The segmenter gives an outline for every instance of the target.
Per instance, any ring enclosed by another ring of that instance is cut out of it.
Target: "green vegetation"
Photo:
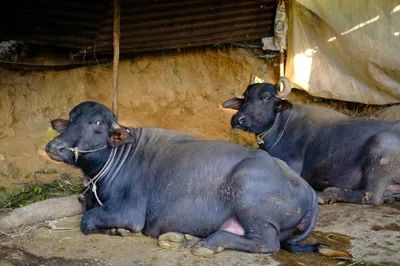
[[[253,140],[248,140],[247,142],[245,139],[245,143],[244,145],[249,148],[255,148],[255,149],[259,148],[259,147],[255,140],[251,141]]]
[[[232,141],[233,143],[245,146],[249,148],[258,148],[258,145],[255,140],[248,140],[245,138],[240,138],[240,136],[239,129],[235,129],[231,128],[229,132],[230,137],[231,135]]]
[[[239,133],[237,129],[235,129],[231,128],[229,132],[229,134],[232,138],[232,141],[237,144],[239,144]]]
[[[174,69],[173,67],[173,73],[174,75],[178,75],[179,73],[179,68],[175,67]]]
[[[12,209],[22,207],[31,203],[51,198],[71,195],[79,193],[82,186],[82,179],[80,176],[76,176],[66,173],[58,174],[58,179],[48,182],[42,182],[38,181],[33,183],[27,183],[22,186],[24,187],[16,188],[9,192],[3,187],[0,188],[0,212],[8,209]],[[50,174],[57,173],[56,169],[47,169],[42,172]],[[29,177],[33,174],[29,173],[24,177]]]
[[[32,131],[36,137],[35,136],[37,143],[39,143],[41,145],[45,145],[55,137],[59,134],[59,133],[54,130],[53,130],[51,126],[49,126],[49,123],[45,123],[47,124],[41,124],[36,128]]]

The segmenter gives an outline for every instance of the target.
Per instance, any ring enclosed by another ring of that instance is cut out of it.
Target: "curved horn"
[[[290,94],[291,90],[291,83],[289,79],[283,76],[279,79],[277,86],[277,93],[279,96],[279,97],[283,98]],[[282,90],[280,90],[281,84],[281,82],[283,86]]]
[[[115,129],[120,129],[121,127],[118,123],[114,121],[112,124],[112,128]]]

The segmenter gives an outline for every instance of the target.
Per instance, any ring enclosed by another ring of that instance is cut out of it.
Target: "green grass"
[[[235,129],[231,128],[229,132],[229,134],[231,137],[233,142],[237,144],[239,144],[239,133],[237,129]]]
[[[67,173],[60,173],[58,179],[48,182],[42,182],[38,181],[33,183],[27,183],[22,186],[24,187],[15,188],[11,191],[7,192],[7,190],[3,187],[0,188],[0,212],[11,209],[22,207],[32,203],[50,198],[60,197],[65,196],[71,195],[79,193],[82,186],[82,178],[79,176],[74,176]],[[47,173],[56,173],[55,169],[46,169]],[[26,176],[31,175],[29,172]]]

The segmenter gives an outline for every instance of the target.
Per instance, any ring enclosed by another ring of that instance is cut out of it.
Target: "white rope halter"
[[[261,133],[258,135],[256,135],[256,138],[257,142],[259,145],[264,144],[264,142],[263,138],[267,135],[269,134],[269,133],[274,127],[279,117],[280,113],[277,113],[275,117],[273,125],[265,131]]]
[[[72,151],[74,153],[75,159],[75,163],[76,165],[78,160],[79,154],[80,153],[91,153],[99,151],[104,149],[108,147],[108,145],[106,145],[98,149],[90,150],[80,150],[76,147],[72,148],[65,148],[68,150]]]
[[[108,171],[112,165],[115,158],[117,148],[113,148],[107,161],[103,167],[94,178],[90,179],[91,180],[84,185],[87,187],[80,195],[84,196],[83,195],[90,189],[90,184],[92,184],[92,188],[91,189],[94,194],[96,199],[100,206],[103,206],[103,204],[100,200],[97,193],[97,188],[96,184]]]

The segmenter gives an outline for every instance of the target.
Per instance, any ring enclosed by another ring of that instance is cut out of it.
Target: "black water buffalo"
[[[290,93],[291,89],[290,81],[284,77],[279,80],[283,85],[283,91],[278,91],[276,86],[268,83],[253,84],[249,86],[244,93],[244,98],[234,98],[223,103],[223,107],[239,110],[231,119],[232,127],[244,129],[256,133],[259,146],[273,156],[282,159],[297,173],[301,175],[316,191],[323,191],[318,194],[324,203],[335,202],[365,203],[376,204],[394,201],[400,190],[400,121],[394,122],[389,122],[371,118],[349,117],[330,109],[307,105],[293,104],[282,98]]]
[[[182,133],[156,128],[127,128],[119,125],[113,113],[105,106],[95,102],[83,102],[75,107],[70,113],[70,121],[59,119],[52,121],[53,128],[62,134],[47,144],[46,151],[52,159],[79,167],[89,179],[90,190],[85,194],[84,213],[81,223],[82,233],[115,233],[117,228],[123,228],[157,238],[162,234],[163,241],[176,241],[180,235],[183,245],[196,243],[193,253],[197,255],[205,255],[218,252],[225,248],[261,253],[276,252],[281,246],[289,250],[303,252],[320,251],[325,248],[318,244],[304,246],[296,243],[309,235],[316,222],[318,210],[318,199],[313,189],[281,160],[273,158],[263,151],[247,148],[231,143],[220,141],[204,141]],[[188,234],[198,237],[197,241],[189,243],[181,234]],[[290,238],[297,227],[303,232],[294,238]]]

